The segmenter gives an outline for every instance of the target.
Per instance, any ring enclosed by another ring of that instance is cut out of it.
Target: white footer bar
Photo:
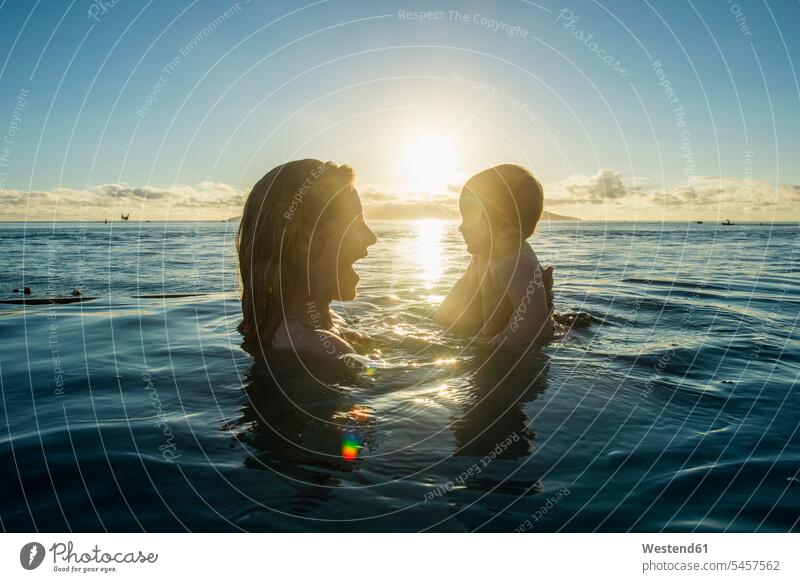
[[[3,534],[0,538],[0,580],[92,579],[117,580],[167,579],[172,577],[187,582],[194,576],[222,575],[226,579],[261,577],[266,580],[321,580],[346,577],[395,581],[438,580],[497,582],[554,577],[563,579],[612,580],[799,580],[798,536],[794,534]]]

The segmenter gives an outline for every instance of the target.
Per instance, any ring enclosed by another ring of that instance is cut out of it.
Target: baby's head
[[[543,211],[543,192],[541,184],[527,169],[511,164],[504,164],[483,171],[470,178],[463,187],[460,198],[460,207],[462,218],[460,229],[470,254],[481,255],[500,254],[521,243],[532,235]]]

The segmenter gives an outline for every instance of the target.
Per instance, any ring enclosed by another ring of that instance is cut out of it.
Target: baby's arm
[[[523,262],[501,261],[495,268],[495,275],[498,281],[505,290],[505,295],[513,310],[506,327],[492,339],[492,343],[507,345],[526,345],[537,340],[549,337],[553,335],[552,312],[552,267],[542,268],[539,264]]]
[[[463,276],[456,282],[439,308],[434,318],[441,325],[456,333],[466,335],[474,335],[481,327],[483,314],[479,286],[479,276],[477,264],[473,258]]]

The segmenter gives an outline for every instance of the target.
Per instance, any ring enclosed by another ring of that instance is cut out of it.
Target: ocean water
[[[631,223],[550,223],[530,239],[543,263],[555,265],[555,307],[559,314],[589,313],[591,324],[562,332],[546,346],[498,353],[442,332],[429,317],[468,260],[454,223],[422,221],[374,223],[379,241],[357,268],[362,276],[358,300],[334,308],[372,341],[363,351],[368,367],[344,377],[270,357],[265,362],[244,350],[236,327],[240,319],[232,223],[0,224],[0,298],[19,298],[12,288],[32,287],[32,298],[67,296],[77,285],[91,301],[66,305],[0,305],[0,528],[11,531],[795,531],[800,519],[800,396],[799,392],[800,230],[797,225],[746,225]]]

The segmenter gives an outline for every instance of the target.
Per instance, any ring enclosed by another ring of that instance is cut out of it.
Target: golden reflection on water
[[[426,289],[432,289],[439,280],[444,271],[443,237],[444,238],[446,222],[439,220],[418,220],[416,224],[417,233],[414,258],[418,267],[418,271],[422,286]]]

